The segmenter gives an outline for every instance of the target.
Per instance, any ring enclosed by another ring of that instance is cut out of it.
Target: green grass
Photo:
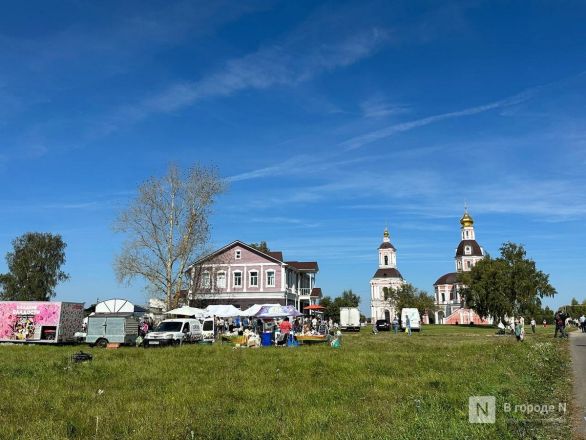
[[[292,348],[233,349],[227,345],[197,346],[145,350],[133,348],[109,350],[80,347],[0,346],[0,439],[76,439],[323,438],[463,439],[496,438],[500,439],[567,438],[570,414],[562,414],[559,421],[546,420],[561,414],[539,415],[503,414],[503,403],[570,404],[569,357],[566,341],[553,340],[551,328],[528,335],[524,343],[517,343],[514,337],[496,337],[493,329],[444,326],[426,326],[423,333],[413,335],[381,333],[372,336],[369,328],[358,334],[344,334],[342,349],[336,350],[326,346],[308,346]],[[495,395],[497,400],[497,423],[484,425],[468,423],[468,398],[472,395]],[[94,361],[83,364],[71,364],[68,357],[81,348],[94,354]]]

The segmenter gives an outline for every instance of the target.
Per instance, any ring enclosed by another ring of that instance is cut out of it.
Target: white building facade
[[[371,319],[373,323],[380,319],[384,319],[391,322],[397,314],[394,306],[389,300],[385,300],[384,292],[384,288],[400,288],[405,282],[397,267],[397,252],[395,247],[391,244],[388,230],[385,228],[383,241],[378,250],[378,268],[370,282],[371,292]]]

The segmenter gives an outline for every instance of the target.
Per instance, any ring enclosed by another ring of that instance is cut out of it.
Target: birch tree
[[[219,176],[216,169],[199,166],[194,166],[184,173],[175,165],[170,165],[167,174],[161,178],[151,177],[139,187],[137,196],[125,210],[121,212],[114,226],[115,231],[125,234],[127,238],[120,253],[115,260],[115,270],[119,281],[129,283],[136,277],[146,280],[149,289],[154,296],[165,300],[167,307],[172,308],[174,295],[183,288],[183,273],[191,262],[205,253],[210,236],[209,218],[214,201],[225,189],[225,183]]]

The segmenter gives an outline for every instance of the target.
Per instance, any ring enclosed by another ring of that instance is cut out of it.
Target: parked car
[[[171,345],[179,345],[183,343],[191,343],[203,341],[203,333],[201,324],[198,319],[170,319],[162,321],[153,331],[146,334],[143,342],[144,348],[156,346]]]
[[[376,321],[375,325],[377,330],[380,331],[390,331],[391,327],[391,324],[387,321],[383,319],[380,319]]]

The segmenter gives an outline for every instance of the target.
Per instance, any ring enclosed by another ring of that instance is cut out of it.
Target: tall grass
[[[227,345],[201,345],[148,350],[132,348],[113,350],[82,348],[94,354],[94,361],[82,364],[71,364],[68,358],[81,347],[0,346],[0,439],[183,439],[332,438],[343,439],[394,438],[401,439],[566,438],[571,414],[504,414],[502,405],[527,403],[552,404],[569,401],[569,357],[566,343],[552,338],[550,334],[529,335],[523,343],[517,343],[513,337],[497,337],[492,329],[457,327],[427,326],[422,333],[413,335],[364,332],[344,335],[342,348],[336,351],[327,346],[305,346],[293,348],[234,349]],[[495,395],[497,400],[496,424],[469,424],[468,419],[468,398],[475,395]]]

